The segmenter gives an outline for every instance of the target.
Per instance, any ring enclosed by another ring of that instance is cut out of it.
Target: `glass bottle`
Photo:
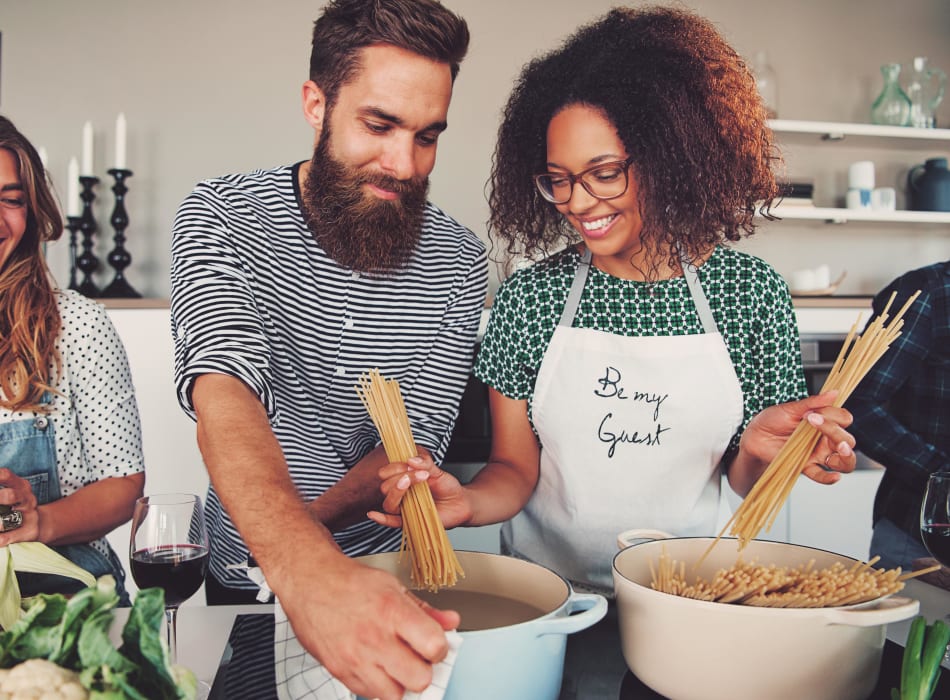
[[[778,115],[778,92],[776,74],[769,63],[766,51],[757,51],[753,57],[752,70],[758,90],[767,112],[768,118],[775,119]]]
[[[925,128],[934,128],[936,124],[935,113],[938,106],[943,99],[947,80],[946,74],[938,68],[929,66],[927,57],[915,57],[912,62],[907,85],[905,92],[911,101],[910,126]]]
[[[871,123],[881,125],[907,126],[910,122],[911,101],[900,87],[899,80],[901,65],[897,63],[891,63],[880,66],[884,81],[883,89],[871,106]]]

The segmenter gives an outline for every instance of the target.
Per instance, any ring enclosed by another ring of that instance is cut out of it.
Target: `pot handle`
[[[538,620],[539,630],[537,636],[553,634],[568,634],[589,628],[601,620],[607,612],[608,604],[604,596],[597,594],[582,594],[574,593],[567,603],[567,615]]]
[[[675,536],[662,530],[638,528],[640,529],[632,529],[621,532],[617,537],[617,541],[618,549],[622,550],[637,543],[638,540],[646,540],[669,539]]]
[[[917,164],[908,171],[907,180],[908,188],[912,191],[917,191],[917,180],[920,174],[924,171],[925,167],[923,164]]]
[[[917,615],[919,611],[919,600],[902,596],[891,596],[870,607],[864,608],[857,607],[852,609],[830,609],[823,611],[826,621],[830,624],[836,624],[860,627],[869,627],[901,621]]]

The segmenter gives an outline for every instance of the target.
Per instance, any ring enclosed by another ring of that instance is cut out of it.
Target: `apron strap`
[[[585,250],[581,257],[561,316],[557,325],[571,327],[589,272],[592,255],[590,249],[585,247]]]
[[[677,246],[681,259],[685,279],[705,333],[718,333],[719,331],[700,281],[697,268],[681,249]],[[558,326],[571,326],[589,274],[592,257],[590,249],[586,248],[581,257],[559,321]]]
[[[677,244],[683,268],[685,280],[689,288],[695,306],[705,333],[718,333],[719,331],[700,281],[697,268]]]

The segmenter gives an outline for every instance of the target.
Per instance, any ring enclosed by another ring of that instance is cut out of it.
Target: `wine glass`
[[[934,558],[944,567],[950,567],[950,471],[934,472],[929,478],[921,507],[920,522],[921,536],[927,549]],[[950,660],[950,646],[949,648],[945,660]],[[950,615],[946,615],[944,619],[950,623]]]
[[[933,557],[945,567],[950,567],[950,472],[936,472],[929,477],[921,509],[920,522],[921,536],[926,547]]]
[[[130,556],[131,572],[138,588],[160,587],[165,591],[165,611],[167,623],[167,640],[171,663],[177,663],[177,649],[176,626],[178,607],[201,587],[207,573],[209,554],[209,541],[200,497],[194,494],[174,493],[145,496],[136,500],[131,527]]]

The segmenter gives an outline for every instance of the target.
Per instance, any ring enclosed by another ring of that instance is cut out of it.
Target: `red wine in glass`
[[[177,662],[176,624],[178,607],[199,589],[206,576],[208,565],[209,541],[200,497],[194,494],[178,493],[145,496],[136,501],[132,522],[130,545],[130,567],[133,578],[140,589],[154,587],[162,588],[164,592],[168,650],[172,664]]]
[[[920,521],[921,536],[926,547],[933,557],[945,567],[950,566],[950,472],[936,472],[929,477],[927,486],[921,508]]]
[[[142,549],[132,553],[131,560],[132,575],[139,588],[158,587],[164,589],[166,605],[178,606],[193,595],[201,587],[207,572],[209,550],[204,545],[167,545]]]
[[[939,525],[922,526],[921,532],[924,543],[929,552],[944,566],[950,566],[950,524]]]

